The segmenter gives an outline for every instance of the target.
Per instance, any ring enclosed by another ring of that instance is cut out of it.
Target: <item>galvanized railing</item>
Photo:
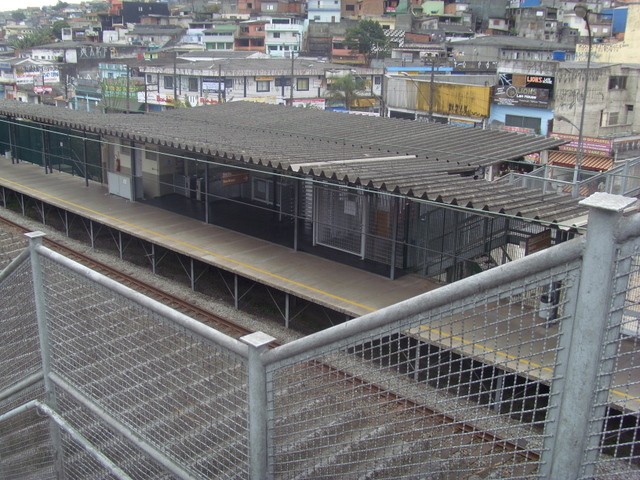
[[[548,249],[274,349],[267,348],[272,338],[259,332],[235,341],[40,246],[40,234],[31,234],[31,255],[23,254],[0,273],[0,338],[4,353],[0,358],[0,477],[5,478],[264,478],[462,478],[486,475],[499,478],[640,478],[638,445],[640,394],[638,334],[640,306],[640,214],[622,215],[633,199],[600,193],[584,201],[590,208],[588,235]]]

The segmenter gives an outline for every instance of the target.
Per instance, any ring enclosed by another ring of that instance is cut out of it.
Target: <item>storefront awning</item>
[[[589,154],[584,154],[579,168],[586,170],[594,171],[598,172],[607,171],[611,169],[613,165],[613,159],[608,156]],[[576,162],[576,152],[560,151],[549,151],[548,163],[551,165],[560,166],[570,168],[575,168]]]

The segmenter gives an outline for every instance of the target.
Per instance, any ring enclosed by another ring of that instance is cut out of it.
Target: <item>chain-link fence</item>
[[[576,239],[271,350],[266,348],[272,339],[260,332],[236,341],[43,248],[33,234],[30,262],[24,253],[0,274],[1,313],[0,334],[5,353],[0,360],[0,478],[399,478],[625,478],[640,478],[640,455],[637,438],[640,403],[638,336],[640,213],[620,221],[629,199],[599,193],[591,202],[588,238]]]

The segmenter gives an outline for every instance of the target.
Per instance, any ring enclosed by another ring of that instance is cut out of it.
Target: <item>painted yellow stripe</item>
[[[430,327],[426,325],[422,325],[419,327],[419,331],[432,333],[440,339],[450,339],[463,345],[478,349],[509,360],[517,362],[531,368],[547,372],[553,374],[553,369],[531,361],[517,357],[502,351],[493,349],[472,341],[466,340],[462,337],[446,333],[439,329]],[[632,396],[618,390],[610,390],[610,393],[631,401],[639,401],[640,397]]]
[[[80,210],[100,217],[109,219],[115,223],[125,225],[175,244],[200,252],[261,274],[301,288],[311,292],[325,296],[365,310],[371,312],[375,311],[376,308],[353,301],[310,286],[254,266],[228,257],[220,254],[174,238],[146,228],[124,221],[120,219],[69,201],[32,188],[2,177],[2,181],[25,190],[56,201],[62,204],[68,205]]]
[[[344,298],[273,273],[246,263],[235,260],[214,252],[154,231],[139,226],[88,208],[18,183],[8,179],[0,177],[5,182],[64,204],[69,205],[86,212],[109,219],[116,223],[119,223],[169,241],[214,257],[281,281],[307,290],[363,309],[371,312],[376,310],[375,308],[349,300]],[[492,349],[481,344],[466,340],[461,337],[445,333],[440,330],[423,325],[420,330],[433,332],[441,338],[449,338],[464,345],[480,349],[498,356],[526,365],[531,368],[553,373],[552,369],[527,360],[519,358],[502,351]],[[612,393],[628,400],[638,401],[640,398],[628,395],[617,390],[611,390]]]

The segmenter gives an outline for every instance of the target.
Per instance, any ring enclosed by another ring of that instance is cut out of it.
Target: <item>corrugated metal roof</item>
[[[613,166],[613,158],[606,156],[590,154],[584,154],[580,163],[580,168],[586,170],[601,172],[610,170]],[[563,167],[574,168],[576,163],[576,152],[566,151],[550,151],[548,161],[549,164]]]
[[[488,182],[472,175],[481,167],[519,158],[526,154],[559,146],[566,141],[551,138],[419,122],[242,102],[140,115],[90,113],[9,101],[0,101],[0,114],[23,117],[46,123],[143,142],[148,142],[189,151],[215,154],[228,160],[255,164],[296,174],[302,174],[384,190],[449,204],[555,222],[577,217],[586,211],[575,200],[553,194],[545,194],[499,182]]]

